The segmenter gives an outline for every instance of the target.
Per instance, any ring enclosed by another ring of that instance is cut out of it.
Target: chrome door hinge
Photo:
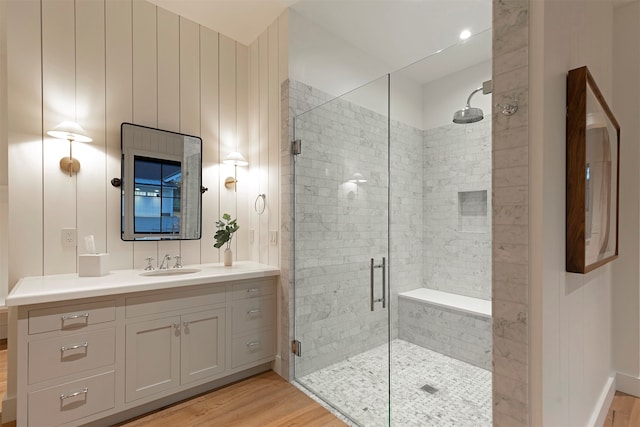
[[[297,340],[293,340],[291,343],[291,349],[292,353],[299,357],[301,357],[301,342]]]
[[[299,139],[292,141],[291,146],[291,152],[293,155],[297,155],[301,154],[301,140]]]

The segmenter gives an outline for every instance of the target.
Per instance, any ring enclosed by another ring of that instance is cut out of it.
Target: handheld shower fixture
[[[453,123],[460,124],[465,124],[474,123],[479,121],[483,119],[484,115],[482,109],[470,106],[470,101],[474,94],[480,91],[484,94],[488,94],[492,92],[492,80],[484,81],[482,86],[472,91],[467,100],[466,106],[461,110],[455,111],[453,118]]]

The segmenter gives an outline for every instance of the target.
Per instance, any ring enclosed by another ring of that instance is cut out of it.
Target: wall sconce
[[[233,187],[235,192],[237,189],[237,166],[247,166],[248,163],[244,157],[238,152],[232,152],[221,162],[224,164],[234,165],[234,177],[227,177],[225,180],[225,187],[229,189]]]
[[[77,173],[80,169],[80,162],[72,157],[72,141],[87,142],[91,142],[92,138],[87,135],[85,130],[77,123],[70,121],[64,121],[57,125],[54,129],[47,132],[47,134],[55,138],[61,139],[65,139],[69,141],[69,157],[63,157],[60,161],[60,169],[69,174],[70,178],[75,173]]]

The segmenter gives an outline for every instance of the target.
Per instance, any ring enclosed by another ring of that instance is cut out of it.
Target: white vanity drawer
[[[115,327],[101,330],[85,333],[61,336],[50,339],[30,342],[28,348],[28,383],[32,384],[42,381],[92,369],[115,364]]]
[[[235,284],[233,286],[233,300],[237,300],[249,298],[255,298],[268,295],[271,295],[275,293],[274,279],[262,279],[260,280],[252,281]]]
[[[115,371],[111,371],[76,381],[28,393],[28,426],[55,426],[71,422],[75,420],[113,408],[115,400]]]
[[[275,356],[275,329],[271,329],[265,330],[233,339],[232,348],[232,367],[235,368],[265,358]]]
[[[128,318],[154,314],[163,313],[203,306],[219,304],[226,302],[226,290],[225,286],[210,286],[202,288],[181,291],[179,292],[156,293],[149,295],[145,295],[126,298],[126,317]]]
[[[115,319],[115,300],[100,301],[82,304],[63,306],[41,309],[29,310],[29,335],[58,330],[70,330],[79,329],[90,325],[114,321]]]
[[[267,328],[273,325],[275,321],[275,313],[276,307],[275,294],[267,297],[246,299],[234,302],[232,311],[233,317],[232,325],[234,334],[256,331]]]

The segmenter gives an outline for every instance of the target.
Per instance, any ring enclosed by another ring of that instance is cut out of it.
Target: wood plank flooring
[[[273,372],[269,371],[225,387],[162,409],[156,412],[117,425],[119,426],[136,427],[148,426],[159,427],[194,426],[270,427],[289,426],[322,427],[337,427],[346,425],[308,396]]]
[[[119,426],[135,427],[144,426],[163,427],[194,426],[264,427],[289,426],[330,427],[341,427],[346,425],[308,396],[273,372],[269,371],[219,389],[119,424]],[[7,364],[6,340],[0,340],[0,400],[6,390]],[[1,424],[0,427],[15,427],[15,422]]]
[[[193,426],[264,427],[298,426],[313,427],[341,427],[346,425],[302,392],[273,372],[267,372],[239,382],[122,423],[118,426],[135,427],[149,426],[160,427]],[[640,427],[640,398],[617,391],[605,421],[602,427]],[[6,372],[7,360],[6,340],[0,340],[0,396],[4,395],[6,388]],[[15,427],[15,422],[3,423],[0,427]]]
[[[618,391],[617,390],[605,421],[602,427],[633,427],[640,426],[640,398]]]

